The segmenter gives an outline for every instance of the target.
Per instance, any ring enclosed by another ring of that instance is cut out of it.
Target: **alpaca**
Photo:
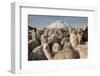
[[[47,42],[48,42],[48,38],[46,34],[42,34],[44,35],[41,35],[40,41],[41,39],[41,45],[42,45]]]
[[[70,41],[73,48],[79,52],[80,56],[80,58],[87,58],[87,54],[88,56],[87,52],[88,48],[87,50],[88,47],[84,44],[84,45],[79,43],[79,41],[77,35],[75,31],[71,31],[73,32],[70,32]]]
[[[33,49],[40,45],[38,41],[36,40],[29,40],[28,44],[28,48],[29,52],[32,52]]]
[[[50,50],[50,48],[48,44],[46,42],[43,46],[43,50],[48,60],[55,59],[73,59],[74,58],[74,54],[72,50],[73,49],[67,48],[56,52],[54,56],[52,54]]]
[[[56,43],[54,43],[52,47],[52,51],[54,52],[58,52],[56,51],[61,50],[61,48],[60,44]]]
[[[49,38],[48,36],[48,40],[49,44],[51,41],[53,44],[59,42],[57,37],[56,34],[52,34]]]
[[[78,45],[77,50],[79,51],[80,57],[81,58],[88,58],[88,50],[87,52],[88,49],[86,45]]]
[[[50,46],[51,49],[53,45],[53,44],[58,43],[60,43],[58,38],[57,38],[56,34],[52,34],[49,38],[48,36],[48,42]]]
[[[65,30],[63,29],[59,29],[58,33],[59,33],[58,37],[62,39],[64,36]]]
[[[88,41],[88,27],[85,27],[83,31],[83,37],[82,41],[84,42]]]
[[[77,37],[76,30],[75,29],[71,29],[70,32],[70,42],[73,48],[76,49],[77,48],[77,44],[79,44],[78,35]]]
[[[29,53],[32,52],[33,49],[40,45],[37,39],[36,34],[36,29],[34,28],[31,32],[32,36],[32,40],[30,40],[28,41],[28,45]]]
[[[86,27],[82,28],[79,28],[78,31],[78,38],[80,42],[80,44],[84,44],[87,40],[88,42],[88,28]]]
[[[32,51],[29,55],[29,60],[47,60],[47,59],[43,51],[43,46],[39,45],[41,46],[39,46],[32,50]]]
[[[67,49],[70,48],[73,53],[73,57],[76,59],[79,59],[80,57],[79,52],[73,48],[70,42],[69,43],[65,43],[63,47],[63,49]]]
[[[44,60],[45,59],[46,60],[47,59],[43,51],[43,44],[48,42],[47,39],[47,35],[43,34],[42,33],[40,40],[42,41],[40,43],[42,44],[33,49],[31,54],[30,55],[30,60]]]
[[[36,33],[33,29],[32,32],[32,40],[36,40]]]

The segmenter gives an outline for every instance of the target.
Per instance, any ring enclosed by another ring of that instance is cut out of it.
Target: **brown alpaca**
[[[83,44],[88,41],[88,28],[86,27],[82,28],[79,28],[78,31],[78,38],[80,42],[80,44]]]
[[[46,42],[43,46],[43,50],[48,60],[55,59],[73,59],[74,58],[74,54],[72,50],[73,49],[67,48],[56,52],[54,56],[52,54],[50,50],[50,48],[48,44]]]
[[[29,58],[29,60],[47,60],[47,59],[43,51],[43,46],[41,45],[37,47],[30,53]]]

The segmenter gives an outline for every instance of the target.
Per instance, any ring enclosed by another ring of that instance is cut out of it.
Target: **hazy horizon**
[[[81,26],[86,25],[87,27],[88,23],[88,17],[84,17],[72,16],[58,16],[44,15],[28,15],[28,24],[29,26],[38,27],[43,27],[55,22],[59,20],[59,21],[63,21],[65,23],[69,25],[76,26]]]

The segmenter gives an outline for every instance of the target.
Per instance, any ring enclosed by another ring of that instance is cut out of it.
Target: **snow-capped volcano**
[[[57,20],[57,21],[48,25],[47,28],[51,28],[49,29],[54,28],[64,28],[68,25],[67,24],[60,20]]]

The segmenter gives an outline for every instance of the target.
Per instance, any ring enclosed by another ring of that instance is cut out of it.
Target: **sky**
[[[38,27],[43,27],[48,25],[57,21],[63,21],[63,22],[72,26],[79,26],[88,25],[88,17],[84,17],[72,16],[57,16],[43,15],[28,15],[28,24],[29,26]]]

